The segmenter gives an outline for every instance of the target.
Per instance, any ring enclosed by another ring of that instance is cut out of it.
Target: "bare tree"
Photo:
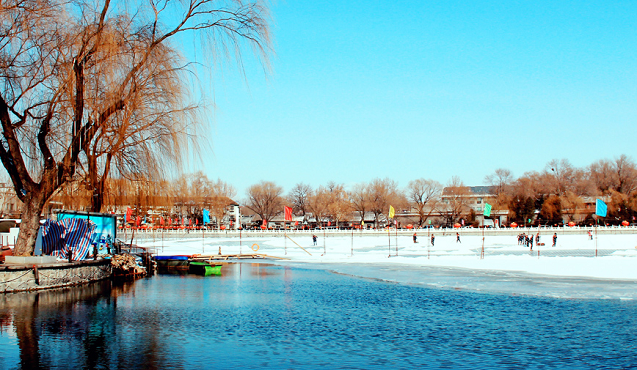
[[[491,186],[494,195],[498,196],[506,192],[507,189],[513,181],[513,177],[511,171],[507,169],[500,168],[496,169],[494,173],[485,177],[485,182]]]
[[[252,185],[247,191],[248,199],[246,203],[246,206],[260,216],[262,220],[268,222],[275,216],[283,212],[283,206],[284,202],[282,197],[283,191],[282,187],[276,185],[275,183],[263,181],[258,184]]]
[[[406,204],[406,201],[403,194],[399,191],[397,183],[389,178],[383,179],[374,179],[369,185],[369,200],[370,210],[375,214],[375,226],[379,227],[379,216],[382,214],[389,213],[389,209],[390,205],[399,210]]]
[[[353,210],[352,205],[349,200],[349,194],[345,189],[344,185],[331,182],[327,187],[329,194],[328,207],[327,212],[336,223],[336,227],[340,227],[340,222],[346,218],[351,212]]]
[[[307,208],[308,198],[312,191],[312,187],[303,183],[297,183],[292,189],[288,195],[288,200],[293,206],[294,210],[302,212],[302,215],[305,216]]]
[[[441,212],[445,217],[448,225],[451,225],[458,221],[461,216],[470,210],[469,203],[469,196],[471,192],[470,188],[464,185],[458,176],[454,176],[449,183],[443,190],[443,194],[444,204],[440,205]]]
[[[321,186],[313,192],[308,198],[308,203],[307,205],[308,209],[312,214],[317,222],[317,226],[322,227],[322,223],[325,218],[328,214],[328,209],[330,201],[330,194],[329,190]]]
[[[354,211],[358,212],[360,216],[361,222],[361,226],[364,221],[366,212],[367,212],[371,209],[370,200],[369,185],[362,183],[358,183],[360,184],[355,185],[353,190],[349,194],[349,199]]]
[[[212,215],[217,219],[217,228],[220,228],[222,219],[225,214],[227,207],[233,203],[232,199],[236,194],[235,188],[231,185],[218,179],[216,182],[211,183],[210,191],[212,196],[208,198],[207,204],[210,206]],[[240,220],[236,220],[236,222],[240,222]]]
[[[419,216],[419,226],[423,225],[435,210],[440,200],[442,189],[442,185],[438,182],[434,180],[426,179],[421,178],[410,182],[407,188],[407,197],[413,208],[415,208]]]
[[[153,79],[153,71],[163,70],[157,62],[163,56],[170,56],[169,43],[176,35],[188,32],[209,42],[204,50],[215,51],[234,50],[239,57],[243,40],[265,57],[270,45],[266,8],[260,3],[227,0],[221,3],[203,0],[169,3],[140,2],[132,6],[112,6],[109,0],[97,5],[81,2],[37,1],[29,2],[14,0],[3,2],[0,12],[0,21],[3,31],[0,35],[0,76],[3,86],[0,96],[0,123],[2,127],[0,158],[10,176],[18,196],[23,203],[21,228],[14,252],[18,255],[32,255],[41,212],[48,199],[62,186],[76,176],[77,169],[85,160],[88,173],[102,167],[102,176],[107,175],[107,161],[100,159],[100,165],[92,165],[90,155],[108,156],[108,152],[93,144],[101,140],[114,140],[118,135],[109,135],[109,130],[137,109],[142,85],[150,83],[151,91],[164,87]],[[91,189],[100,188],[99,179],[89,176]],[[176,71],[177,65],[170,62],[163,71]],[[141,139],[153,140],[150,136],[141,135],[132,141],[132,146]],[[170,104],[159,109],[158,113],[164,111]],[[163,148],[159,143],[152,148]]]

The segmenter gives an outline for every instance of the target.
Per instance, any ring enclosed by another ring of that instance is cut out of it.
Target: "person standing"
[[[417,243],[417,235],[415,232],[413,235],[413,242],[416,243]]]
[[[316,246],[317,244],[317,236],[313,234],[312,237],[313,241],[313,245]]]
[[[434,244],[435,236],[432,234],[431,237],[431,245],[433,248]]]
[[[458,232],[455,234],[457,234],[457,238],[456,242],[459,243],[457,242],[461,243],[460,236]]]
[[[554,233],[553,238],[553,243],[552,247],[555,247],[556,245],[557,239],[557,235],[558,234]]]
[[[593,240],[593,237],[592,232],[590,229],[588,232],[589,240]]]

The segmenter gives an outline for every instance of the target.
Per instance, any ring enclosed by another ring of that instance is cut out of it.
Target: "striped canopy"
[[[68,259],[70,251],[72,260],[84,260],[88,254],[91,244],[91,238],[96,226],[94,222],[86,219],[74,218],[66,218],[60,221],[47,220],[43,227],[42,250],[44,254],[56,256],[60,258]]]

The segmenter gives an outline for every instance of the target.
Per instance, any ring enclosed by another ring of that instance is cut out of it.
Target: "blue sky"
[[[498,168],[509,168],[517,178],[527,171],[540,170],[553,158],[568,158],[574,166],[583,167],[597,160],[627,154],[635,159],[635,139],[637,135],[637,1],[347,1],[288,1],[271,3],[275,53],[272,57],[272,72],[266,75],[253,58],[245,59],[246,81],[234,68],[216,72],[213,84],[215,105],[212,152],[207,152],[202,167],[211,179],[219,178],[237,187],[237,199],[243,199],[247,187],[264,179],[282,185],[286,193],[299,181],[317,187],[331,181],[349,185],[389,176],[405,188],[409,181],[423,177],[446,183],[456,174],[468,185],[484,185],[484,177]]]

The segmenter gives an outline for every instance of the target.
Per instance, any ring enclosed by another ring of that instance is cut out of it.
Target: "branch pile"
[[[118,276],[125,275],[146,275],[146,269],[142,267],[137,264],[135,256],[128,254],[113,255],[111,262],[114,275]]]

